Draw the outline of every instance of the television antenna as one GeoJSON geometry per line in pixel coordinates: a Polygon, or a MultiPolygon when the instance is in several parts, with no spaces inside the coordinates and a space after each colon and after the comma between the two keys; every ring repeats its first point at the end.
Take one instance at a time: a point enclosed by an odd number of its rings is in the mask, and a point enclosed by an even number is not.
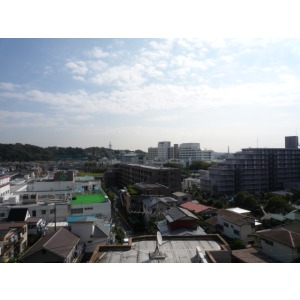
{"type": "Polygon", "coordinates": [[[149,258],[153,260],[158,260],[165,259],[166,255],[159,250],[159,246],[161,246],[163,241],[161,233],[158,231],[157,230],[156,241],[156,247],[154,252],[150,253],[149,254],[149,258]]]}

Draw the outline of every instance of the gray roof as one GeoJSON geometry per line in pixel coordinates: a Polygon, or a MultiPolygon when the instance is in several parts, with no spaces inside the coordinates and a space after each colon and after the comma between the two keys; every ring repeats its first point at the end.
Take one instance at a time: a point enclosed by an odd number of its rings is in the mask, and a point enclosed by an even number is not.
{"type": "Polygon", "coordinates": [[[195,219],[199,219],[196,216],[187,210],[183,208],[179,207],[173,207],[169,209],[165,212],[165,215],[166,217],[169,222],[173,222],[187,217],[195,219]]]}
{"type": "Polygon", "coordinates": [[[161,203],[169,206],[169,203],[173,203],[178,201],[171,197],[160,197],[158,198],[148,198],[143,200],[143,204],[147,206],[147,207],[151,207],[157,205],[159,203],[161,203]]]}
{"type": "Polygon", "coordinates": [[[104,236],[108,237],[111,231],[111,225],[107,219],[100,219],[95,217],[87,216],[83,216],[83,217],[77,220],[72,221],[71,224],[74,223],[84,223],[91,222],[101,231],[97,233],[99,234],[97,235],[104,236]],[[103,234],[100,233],[102,232],[103,234]]]}
{"type": "Polygon", "coordinates": [[[291,248],[299,248],[300,246],[300,234],[287,230],[284,228],[279,228],[277,229],[272,229],[258,232],[258,233],[261,237],[266,238],[285,245],[291,248]]]}
{"type": "Polygon", "coordinates": [[[224,220],[228,220],[227,221],[237,225],[242,225],[247,223],[251,223],[255,224],[255,219],[252,217],[247,216],[237,213],[224,209],[220,209],[217,214],[223,218],[224,220]]]}
{"type": "Polygon", "coordinates": [[[58,231],[43,237],[23,254],[21,259],[32,255],[36,252],[40,250],[44,249],[66,259],[70,253],[75,246],[80,242],[80,238],[64,228],[60,228],[58,231]]]}
{"type": "Polygon", "coordinates": [[[204,230],[199,226],[198,226],[196,230],[188,229],[184,228],[180,228],[175,230],[170,230],[167,223],[167,221],[166,219],[158,222],[157,223],[157,227],[161,234],[164,235],[191,235],[204,235],[206,234],[204,230]]]}

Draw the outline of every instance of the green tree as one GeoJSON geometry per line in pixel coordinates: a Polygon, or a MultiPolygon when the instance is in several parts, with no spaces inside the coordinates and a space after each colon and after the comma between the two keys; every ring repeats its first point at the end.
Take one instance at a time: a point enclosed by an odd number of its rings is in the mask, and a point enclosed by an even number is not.
{"type": "Polygon", "coordinates": [[[272,196],[268,201],[265,206],[264,209],[266,212],[272,213],[276,213],[281,214],[279,213],[285,214],[293,210],[293,208],[284,197],[278,196],[272,196]]]}
{"type": "Polygon", "coordinates": [[[257,207],[258,206],[258,202],[257,201],[253,195],[247,192],[239,192],[234,198],[232,203],[233,205],[247,210],[251,210],[251,211],[257,207]]]}

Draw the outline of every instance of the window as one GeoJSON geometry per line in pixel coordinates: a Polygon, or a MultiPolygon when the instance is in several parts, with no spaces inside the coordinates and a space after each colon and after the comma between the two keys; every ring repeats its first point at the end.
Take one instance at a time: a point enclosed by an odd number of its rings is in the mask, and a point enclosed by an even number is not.
{"type": "Polygon", "coordinates": [[[32,216],[35,217],[36,217],[36,210],[33,210],[32,212],[32,216]]]}
{"type": "Polygon", "coordinates": [[[5,217],[5,213],[0,213],[0,217],[5,217]]]}
{"type": "Polygon", "coordinates": [[[238,236],[239,236],[240,232],[238,230],[234,230],[234,234],[238,236]]]}
{"type": "Polygon", "coordinates": [[[229,227],[229,224],[225,222],[224,221],[224,226],[227,227],[229,227]]]}
{"type": "Polygon", "coordinates": [[[79,208],[75,209],[71,209],[71,214],[78,214],[83,213],[83,208],[79,208]]]}
{"type": "Polygon", "coordinates": [[[42,210],[41,213],[43,215],[47,214],[46,213],[46,210],[42,210]]]}
{"type": "Polygon", "coordinates": [[[264,238],[264,242],[269,245],[272,246],[273,246],[273,241],[272,241],[265,239],[264,238]]]}
{"type": "Polygon", "coordinates": [[[54,214],[55,213],[55,209],[51,209],[50,212],[50,214],[54,214]]]}

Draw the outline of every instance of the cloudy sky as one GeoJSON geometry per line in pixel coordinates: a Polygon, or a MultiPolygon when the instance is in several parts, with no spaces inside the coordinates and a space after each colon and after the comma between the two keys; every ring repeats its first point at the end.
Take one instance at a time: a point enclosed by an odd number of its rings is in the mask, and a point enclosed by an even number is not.
{"type": "Polygon", "coordinates": [[[108,147],[110,140],[114,149],[141,149],[146,151],[148,147],[157,146],[157,141],[168,141],[172,143],[199,142],[202,148],[226,152],[229,146],[231,152],[247,147],[284,147],[284,136],[296,135],[300,128],[299,116],[300,110],[300,39],[149,39],[63,39],[1,39],[0,41],[0,143],[27,143],[41,146],[108,147]]]}

